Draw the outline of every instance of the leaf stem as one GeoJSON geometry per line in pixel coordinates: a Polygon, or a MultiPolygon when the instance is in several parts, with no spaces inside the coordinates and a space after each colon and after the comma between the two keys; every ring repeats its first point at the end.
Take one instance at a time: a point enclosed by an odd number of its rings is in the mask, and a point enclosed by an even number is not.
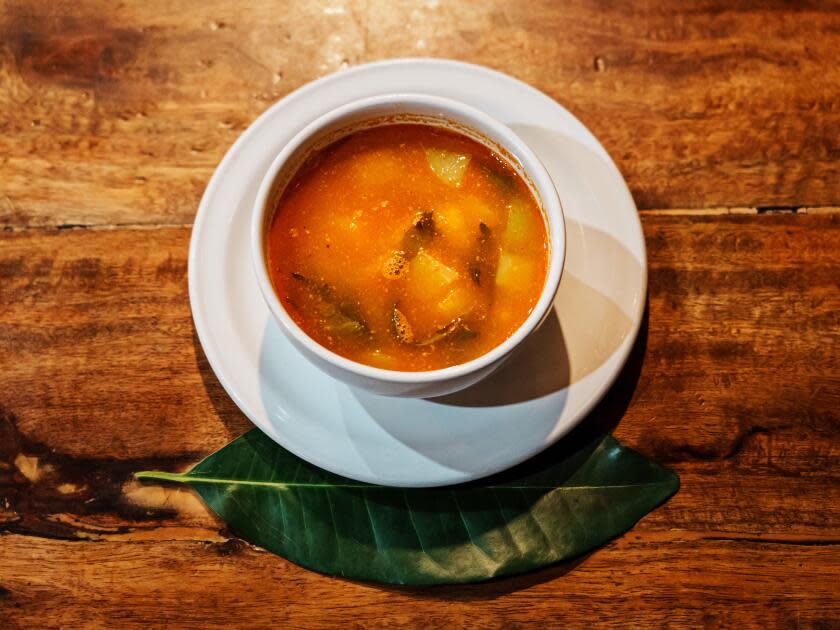
{"type": "Polygon", "coordinates": [[[188,482],[190,478],[187,474],[179,473],[173,473],[161,471],[140,471],[133,474],[136,479],[151,479],[184,483],[188,482]]]}

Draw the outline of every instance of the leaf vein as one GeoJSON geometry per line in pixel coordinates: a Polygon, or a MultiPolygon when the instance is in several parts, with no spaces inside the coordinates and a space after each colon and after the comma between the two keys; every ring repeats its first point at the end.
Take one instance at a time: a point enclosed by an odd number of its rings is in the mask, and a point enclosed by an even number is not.
{"type": "Polygon", "coordinates": [[[468,537],[474,548],[476,548],[489,562],[493,567],[493,573],[497,570],[501,564],[501,563],[490,555],[476,540],[468,524],[457,498],[457,493],[453,490],[451,493],[456,506],[456,510],[460,518],[468,537]]]}

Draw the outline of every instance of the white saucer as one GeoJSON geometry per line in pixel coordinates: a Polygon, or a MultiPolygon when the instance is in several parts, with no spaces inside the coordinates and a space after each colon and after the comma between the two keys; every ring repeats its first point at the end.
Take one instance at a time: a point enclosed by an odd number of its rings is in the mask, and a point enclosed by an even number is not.
{"type": "Polygon", "coordinates": [[[511,77],[477,66],[452,61],[409,59],[363,65],[320,79],[290,94],[259,117],[229,150],[208,184],[195,219],[189,253],[189,291],[196,331],[209,362],[224,388],[251,421],[282,446],[320,467],[357,480],[394,486],[435,486],[465,482],[503,470],[540,452],[574,427],[606,392],[629,355],[642,319],[647,280],[644,240],[635,205],[618,169],[592,134],[571,114],[544,94],[511,77]],[[550,172],[562,200],[567,223],[567,260],[553,315],[502,370],[470,390],[435,401],[378,397],[332,380],[299,356],[272,320],[260,295],[251,266],[248,237],[251,208],[262,175],[287,141],[312,119],[351,100],[384,93],[411,91],[453,98],[481,109],[510,126],[531,146],[550,172]]]}

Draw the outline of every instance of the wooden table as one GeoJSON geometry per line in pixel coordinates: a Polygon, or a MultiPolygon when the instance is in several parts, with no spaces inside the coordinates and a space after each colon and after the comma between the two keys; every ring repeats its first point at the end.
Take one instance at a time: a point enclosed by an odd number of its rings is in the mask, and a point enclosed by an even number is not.
{"type": "Polygon", "coordinates": [[[840,4],[831,3],[697,1],[652,3],[467,1],[273,2],[120,3],[86,0],[63,4],[0,0],[0,627],[318,627],[322,626],[513,627],[530,622],[546,626],[840,627],[840,68],[840,4]],[[452,57],[483,64],[519,77],[554,97],[592,129],[618,163],[641,211],[650,261],[649,323],[640,348],[640,375],[616,436],[681,475],[680,493],[621,538],[576,562],[513,579],[456,588],[388,588],[323,577],[243,543],[212,517],[190,491],[134,482],[131,473],[142,468],[183,469],[251,426],[218,385],[196,340],[188,307],[186,260],[191,223],[205,184],[227,148],[260,112],[289,91],[338,68],[378,59],[413,55],[452,57]]]}

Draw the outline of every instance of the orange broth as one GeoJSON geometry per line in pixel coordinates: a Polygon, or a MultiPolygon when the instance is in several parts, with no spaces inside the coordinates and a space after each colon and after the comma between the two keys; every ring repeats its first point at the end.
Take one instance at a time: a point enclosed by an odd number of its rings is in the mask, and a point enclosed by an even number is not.
{"type": "Polygon", "coordinates": [[[503,342],[522,324],[535,306],[544,285],[548,261],[547,233],[543,216],[527,185],[504,160],[485,146],[461,134],[422,124],[391,124],[357,132],[322,149],[304,164],[282,195],[267,232],[267,262],[274,289],[294,321],[314,340],[340,355],[371,366],[401,371],[423,371],[449,367],[478,357],[503,342]]]}

